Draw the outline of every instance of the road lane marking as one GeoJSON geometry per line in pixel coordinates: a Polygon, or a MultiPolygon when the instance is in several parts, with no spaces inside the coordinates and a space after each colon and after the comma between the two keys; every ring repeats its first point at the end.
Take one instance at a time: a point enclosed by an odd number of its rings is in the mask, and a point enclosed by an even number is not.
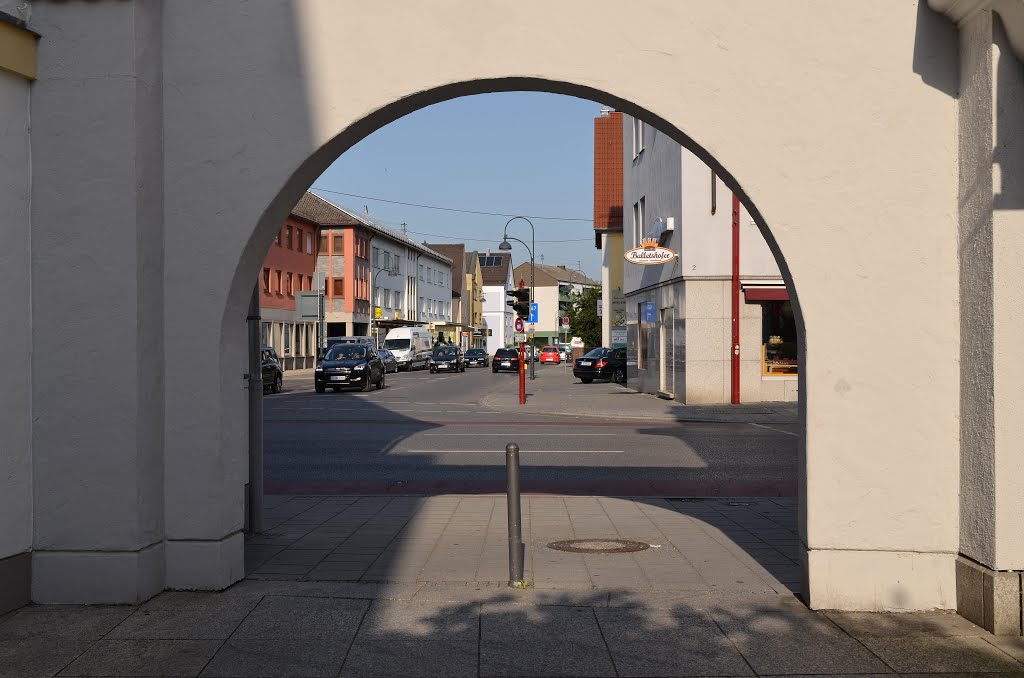
{"type": "MultiPolygon", "coordinates": [[[[451,454],[455,453],[462,454],[497,454],[502,452],[502,450],[490,449],[488,450],[391,450],[386,454],[451,454]]],[[[524,454],[533,454],[537,453],[552,454],[624,454],[625,452],[621,450],[521,450],[519,451],[524,454]]]]}
{"type": "Polygon", "coordinates": [[[474,437],[481,436],[502,436],[513,435],[521,437],[526,436],[555,437],[556,436],[577,437],[584,436],[588,437],[603,436],[616,436],[621,434],[605,433],[518,433],[505,432],[499,433],[490,433],[483,432],[479,433],[426,433],[421,435],[428,436],[437,436],[441,437],[460,436],[474,437]]]}
{"type": "Polygon", "coordinates": [[[767,429],[779,433],[796,437],[799,437],[800,434],[789,431],[779,429],[769,426],[757,423],[749,422],[751,426],[767,429]]]}

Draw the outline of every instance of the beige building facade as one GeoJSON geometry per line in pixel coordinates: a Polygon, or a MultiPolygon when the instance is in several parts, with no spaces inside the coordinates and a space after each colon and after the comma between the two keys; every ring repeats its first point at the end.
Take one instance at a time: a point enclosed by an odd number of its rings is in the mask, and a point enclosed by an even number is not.
{"type": "Polygon", "coordinates": [[[5,81],[21,124],[5,129],[0,163],[5,206],[21,217],[3,223],[6,242],[31,247],[30,263],[0,267],[9,313],[24,320],[2,341],[16,368],[0,398],[6,432],[0,498],[16,526],[0,534],[0,559],[31,570],[31,584],[0,577],[0,586],[39,602],[136,603],[165,588],[221,589],[242,577],[246,481],[246,311],[266,248],[303,192],[340,153],[402,115],[458,96],[508,90],[538,90],[587,97],[646,120],[709,164],[750,210],[789,286],[799,335],[800,491],[805,598],[814,608],[881,610],[955,608],[1003,632],[1020,632],[1020,599],[994,594],[1019,585],[1024,565],[1024,473],[1019,462],[1024,386],[1021,254],[1024,250],[1021,98],[1024,9],[1018,1],[705,2],[651,4],[643,32],[623,32],[637,20],[635,4],[608,1],[506,4],[326,1],[262,3],[242,13],[236,3],[112,1],[87,3],[33,2],[30,28],[40,35],[35,81],[5,81]],[[61,350],[71,337],[103,371],[76,374],[82,355],[61,350]],[[186,374],[153,358],[185,354],[193,364],[186,374]],[[337,49],[337,25],[346,25],[346,50],[337,49]],[[71,296],[84,282],[102,294],[71,296]]]}

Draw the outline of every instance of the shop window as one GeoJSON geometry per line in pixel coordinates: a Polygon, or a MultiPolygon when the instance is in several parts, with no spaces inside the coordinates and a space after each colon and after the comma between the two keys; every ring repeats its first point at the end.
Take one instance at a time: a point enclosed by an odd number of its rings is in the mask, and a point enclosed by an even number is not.
{"type": "Polygon", "coordinates": [[[283,339],[283,351],[284,355],[291,355],[291,325],[287,324],[282,325],[283,339]]]}
{"type": "Polygon", "coordinates": [[[270,322],[262,322],[261,325],[261,345],[264,346],[268,345],[269,338],[270,332],[270,322]]]}
{"type": "Polygon", "coordinates": [[[791,376],[798,374],[798,351],[796,325],[790,301],[766,301],[761,303],[762,309],[762,376],[791,376]]]}
{"type": "Polygon", "coordinates": [[[336,298],[340,298],[344,297],[344,278],[332,278],[332,296],[336,298]]]}

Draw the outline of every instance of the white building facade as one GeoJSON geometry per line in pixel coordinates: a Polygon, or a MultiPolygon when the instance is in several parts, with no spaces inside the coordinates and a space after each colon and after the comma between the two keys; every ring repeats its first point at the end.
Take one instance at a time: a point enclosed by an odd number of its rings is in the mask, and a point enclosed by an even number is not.
{"type": "Polygon", "coordinates": [[[484,329],[489,330],[487,334],[486,349],[488,353],[493,355],[496,350],[513,343],[513,311],[507,304],[507,293],[514,288],[511,254],[504,252],[493,254],[488,252],[479,254],[484,286],[484,329]]]}
{"type": "Polygon", "coordinates": [[[741,204],[738,209],[739,286],[733,286],[733,196],[722,180],[691,152],[657,130],[630,116],[623,116],[623,210],[624,250],[639,247],[646,238],[679,254],[669,263],[647,266],[626,262],[624,268],[630,385],[638,390],[667,396],[688,404],[797,400],[797,330],[786,287],[774,257],[753,219],[741,204]],[[738,365],[734,360],[733,323],[739,324],[738,365]]]}

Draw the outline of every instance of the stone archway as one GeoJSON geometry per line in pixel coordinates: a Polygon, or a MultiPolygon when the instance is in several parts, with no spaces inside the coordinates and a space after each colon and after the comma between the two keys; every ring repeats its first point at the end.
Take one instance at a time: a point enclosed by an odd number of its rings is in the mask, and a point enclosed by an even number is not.
{"type": "MultiPolygon", "coordinates": [[[[244,310],[265,246],[299,195],[334,158],[364,136],[411,110],[456,96],[487,91],[537,89],[598,99],[646,119],[712,163],[749,204],[798,296],[804,325],[802,519],[811,606],[865,609],[952,607],[958,532],[957,154],[948,141],[956,128],[956,43],[948,24],[921,22],[919,8],[890,3],[752,5],[734,2],[658,6],[656,15],[611,1],[552,8],[543,3],[505,5],[327,2],[275,4],[245,13],[225,4],[169,3],[158,13],[137,2],[104,4],[105,20],[86,19],[88,5],[52,4],[38,9],[42,29],[88,28],[81,40],[45,45],[37,107],[56,106],[96,71],[127,70],[133,106],[106,112],[134,134],[89,137],[89,116],[70,123],[41,113],[38,176],[53,185],[71,184],[71,194],[35,210],[39,222],[59,222],[76,215],[77,158],[108,157],[133,180],[117,190],[137,209],[111,229],[125,236],[136,280],[114,296],[138,310],[112,330],[74,324],[86,339],[122,329],[133,337],[128,365],[162,348],[162,391],[133,370],[114,370],[110,383],[126,377],[137,405],[132,416],[107,423],[103,439],[125,434],[109,455],[131,464],[117,483],[159,490],[159,501],[120,499],[102,507],[98,517],[126,522],[117,539],[101,538],[99,518],[70,540],[55,524],[92,490],[63,486],[65,503],[50,498],[56,463],[76,463],[65,450],[85,424],[41,436],[42,493],[37,496],[37,541],[44,552],[35,583],[42,599],[80,558],[76,554],[103,540],[107,557],[140,574],[130,583],[110,582],[111,598],[143,597],[162,587],[221,588],[241,575],[242,490],[245,480],[244,310]],[[98,47],[130,31],[159,40],[161,48],[103,56],[98,47]],[[47,129],[76,139],[68,148],[46,140],[47,129]],[[158,313],[137,301],[149,294],[162,301],[158,313]],[[173,358],[189,355],[186,371],[173,358]]],[[[54,326],[60,315],[45,306],[83,265],[40,282],[41,333],[54,326]]],[[[44,418],[58,414],[71,397],[39,389],[36,409],[44,418]]],[[[106,286],[124,276],[89,270],[89,281],[106,286]]],[[[63,261],[45,248],[40,267],[63,261]]],[[[77,219],[102,224],[101,209],[77,219]]],[[[57,347],[51,339],[40,338],[37,353],[57,347]]],[[[59,362],[36,373],[44,381],[59,362]]]]}

